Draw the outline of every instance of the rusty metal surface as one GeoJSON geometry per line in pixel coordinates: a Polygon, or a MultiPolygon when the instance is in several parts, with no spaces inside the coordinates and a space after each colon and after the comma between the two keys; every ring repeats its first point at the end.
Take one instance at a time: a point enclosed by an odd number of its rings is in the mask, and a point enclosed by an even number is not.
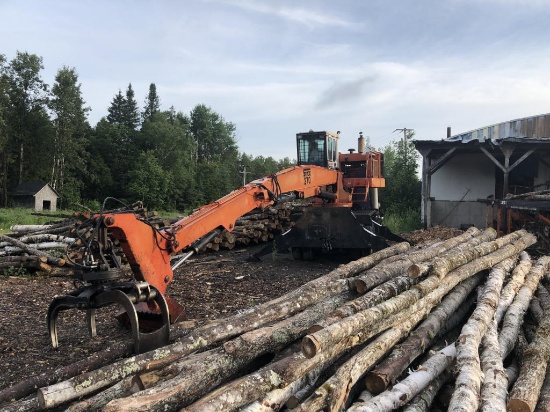
{"type": "Polygon", "coordinates": [[[467,143],[474,140],[483,141],[499,141],[509,138],[550,139],[550,113],[548,113],[504,122],[484,127],[467,132],[451,136],[447,141],[467,143]]]}

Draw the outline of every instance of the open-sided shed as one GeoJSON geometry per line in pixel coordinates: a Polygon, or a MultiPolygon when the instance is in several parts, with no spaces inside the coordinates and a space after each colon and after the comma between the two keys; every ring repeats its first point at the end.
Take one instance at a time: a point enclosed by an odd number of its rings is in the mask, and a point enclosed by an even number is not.
{"type": "Polygon", "coordinates": [[[458,228],[472,225],[483,227],[488,224],[487,206],[482,200],[502,199],[508,194],[517,194],[550,187],[550,113],[500,123],[438,140],[417,140],[413,143],[422,156],[422,220],[426,228],[439,224],[458,228]]]}
{"type": "Polygon", "coordinates": [[[12,202],[14,207],[32,208],[37,211],[48,210],[55,211],[57,206],[57,201],[60,195],[47,183],[42,183],[34,182],[32,183],[24,183],[17,186],[12,195],[12,202]]]}

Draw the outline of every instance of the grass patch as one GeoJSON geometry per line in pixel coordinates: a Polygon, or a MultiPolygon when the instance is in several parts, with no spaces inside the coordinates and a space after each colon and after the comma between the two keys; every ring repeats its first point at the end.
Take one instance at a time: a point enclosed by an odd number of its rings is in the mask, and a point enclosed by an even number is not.
{"type": "MultiPolygon", "coordinates": [[[[16,225],[37,225],[55,221],[58,219],[50,217],[33,215],[34,210],[22,208],[0,208],[0,234],[5,234],[10,232],[10,226],[16,225]]],[[[69,214],[73,212],[58,211],[51,214],[57,213],[62,214],[69,214]]]]}
{"type": "Polygon", "coordinates": [[[404,211],[397,212],[395,211],[389,211],[384,214],[383,224],[389,228],[393,233],[398,234],[406,233],[421,229],[422,227],[420,212],[417,210],[411,209],[407,209],[404,211]]]}

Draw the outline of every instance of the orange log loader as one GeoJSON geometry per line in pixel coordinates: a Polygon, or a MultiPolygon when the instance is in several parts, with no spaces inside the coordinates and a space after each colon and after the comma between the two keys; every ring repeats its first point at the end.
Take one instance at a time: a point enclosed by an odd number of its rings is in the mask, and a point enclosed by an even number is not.
{"type": "Polygon", "coordinates": [[[53,346],[58,346],[56,321],[59,311],[74,308],[87,311],[87,321],[91,336],[95,335],[95,309],[115,303],[120,304],[126,312],[133,334],[135,352],[140,353],[169,343],[169,324],[184,319],[184,309],[166,295],[176,268],[223,230],[232,231],[237,219],[251,210],[295,199],[308,199],[310,205],[289,232],[283,235],[283,241],[296,259],[312,259],[315,253],[322,250],[351,249],[363,254],[387,247],[386,239],[391,239],[392,234],[379,223],[378,189],[385,187],[382,153],[365,149],[365,140],[361,134],[358,140],[358,151],[350,149],[348,153],[338,153],[339,133],[309,131],[297,134],[297,165],[251,182],[220,199],[202,207],[172,225],[158,229],[132,211],[124,210],[101,212],[93,216],[93,233],[86,239],[81,239],[85,244],[81,260],[75,263],[74,278],[81,286],[68,294],[54,298],[49,307],[47,322],[53,346]],[[151,332],[143,332],[138,315],[144,312],[156,313],[162,320],[162,326],[151,332]],[[132,273],[116,254],[113,239],[121,246],[132,273]],[[182,257],[175,264],[171,263],[171,257],[179,252],[182,257]]]}

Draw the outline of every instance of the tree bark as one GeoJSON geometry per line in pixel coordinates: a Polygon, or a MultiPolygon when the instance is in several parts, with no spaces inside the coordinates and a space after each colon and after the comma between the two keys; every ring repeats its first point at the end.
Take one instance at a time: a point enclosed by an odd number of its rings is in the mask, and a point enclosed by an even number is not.
{"type": "Polygon", "coordinates": [[[361,406],[352,406],[346,411],[353,412],[380,412],[384,411],[389,412],[394,410],[404,405],[412,399],[425,388],[429,385],[432,380],[438,376],[447,368],[451,365],[455,358],[456,354],[455,344],[453,343],[428,359],[420,368],[408,375],[409,376],[397,384],[390,390],[383,392],[361,406]]]}
{"type": "Polygon", "coordinates": [[[35,376],[19,382],[10,387],[5,388],[0,391],[0,404],[16,399],[22,398],[30,394],[40,388],[55,382],[71,378],[88,370],[93,370],[105,365],[129,354],[133,351],[133,343],[120,343],[90,355],[86,358],[78,362],[35,376]]]}
{"type": "Polygon", "coordinates": [[[479,404],[479,400],[481,385],[481,371],[478,348],[490,322],[493,318],[498,302],[506,273],[512,271],[516,259],[506,259],[492,269],[476,307],[468,322],[463,327],[457,343],[457,366],[458,374],[456,378],[455,389],[448,410],[457,411],[477,411],[479,404]]]}
{"type": "Polygon", "coordinates": [[[483,278],[483,273],[478,273],[455,287],[414,331],[410,334],[408,338],[392,351],[392,353],[384,360],[366,377],[366,385],[368,390],[373,394],[377,394],[382,392],[402,374],[412,362],[427,349],[439,335],[440,330],[444,328],[449,318],[460,308],[476,286],[480,283],[483,278]]]}
{"type": "Polygon", "coordinates": [[[117,398],[129,396],[132,394],[144,389],[141,385],[139,381],[130,376],[129,376],[116,383],[116,384],[106,389],[87,399],[70,406],[65,412],[92,412],[99,411],[110,401],[117,398]]]}
{"type": "MultiPolygon", "coordinates": [[[[499,244],[495,244],[491,249],[487,247],[479,249],[477,248],[480,244],[494,240],[497,235],[495,229],[490,228],[485,230],[471,239],[436,257],[430,263],[431,270],[427,273],[436,275],[441,278],[445,277],[450,271],[458,267],[471,261],[476,258],[498,249],[499,244]]],[[[408,268],[407,273],[416,276],[422,274],[424,269],[420,267],[416,271],[414,265],[408,268]]],[[[522,235],[516,232],[514,236],[518,237],[522,235]]]]}
{"type": "Polygon", "coordinates": [[[524,315],[528,307],[530,301],[537,287],[540,280],[544,275],[546,270],[550,267],[550,257],[545,256],[538,259],[536,263],[527,275],[524,284],[517,294],[514,300],[508,309],[504,317],[503,323],[499,335],[499,344],[502,350],[502,356],[504,360],[512,350],[514,346],[522,324],[524,315]]]}
{"type": "Polygon", "coordinates": [[[131,357],[59,383],[39,390],[39,397],[42,407],[51,407],[57,404],[84,396],[115,383],[125,377],[139,372],[161,368],[188,354],[217,342],[257,328],[268,323],[301,311],[306,307],[348,289],[345,278],[374,265],[387,257],[404,252],[410,247],[408,243],[403,242],[342,266],[276,299],[254,307],[246,312],[212,322],[182,337],[175,343],[153,351],[131,357]]]}
{"type": "Polygon", "coordinates": [[[161,370],[160,374],[174,377],[134,395],[130,398],[116,399],[109,403],[106,409],[116,411],[144,410],[153,411],[178,408],[184,406],[183,399],[189,402],[194,400],[225,380],[240,369],[249,364],[261,355],[279,351],[306,333],[307,328],[319,318],[327,314],[344,301],[350,297],[346,294],[342,294],[311,307],[296,315],[273,325],[249,332],[225,343],[223,347],[214,350],[204,357],[198,357],[194,361],[186,360],[173,364],[168,368],[161,370]]]}
{"type": "MultiPolygon", "coordinates": [[[[550,368],[547,367],[545,376],[535,411],[540,412],[550,412],[550,368]]],[[[518,374],[519,377],[519,371],[518,374]]]]}
{"type": "Polygon", "coordinates": [[[464,233],[448,240],[437,244],[425,249],[413,252],[405,256],[401,259],[387,265],[379,265],[375,268],[353,279],[354,286],[359,293],[363,293],[398,275],[406,273],[407,268],[413,264],[427,261],[444,252],[455,247],[461,243],[469,240],[474,236],[480,233],[479,228],[471,227],[464,233]]]}
{"type": "Polygon", "coordinates": [[[20,248],[26,252],[33,255],[47,257],[47,263],[59,266],[63,266],[65,264],[65,260],[60,258],[55,257],[47,253],[30,247],[24,243],[18,240],[5,235],[0,236],[0,241],[5,241],[10,243],[20,248]]]}
{"type": "Polygon", "coordinates": [[[498,335],[496,322],[494,318],[490,322],[482,341],[483,348],[480,359],[482,372],[484,377],[481,388],[481,411],[486,412],[500,412],[506,410],[506,399],[508,391],[508,380],[504,368],[502,358],[502,351],[498,343],[498,335]]]}
{"type": "Polygon", "coordinates": [[[428,412],[432,410],[431,406],[437,394],[442,386],[452,378],[452,374],[450,370],[446,368],[442,373],[432,380],[428,386],[414,397],[403,409],[403,412],[428,412]]]}
{"type": "Polygon", "coordinates": [[[299,410],[304,412],[328,409],[332,411],[338,411],[343,408],[350,394],[351,389],[361,377],[368,370],[377,362],[398,342],[412,330],[417,323],[421,321],[426,312],[418,311],[409,316],[405,321],[386,331],[347,361],[300,406],[299,410]]]}
{"type": "MultiPolygon", "coordinates": [[[[395,313],[413,304],[439,284],[441,280],[436,276],[431,276],[418,284],[413,288],[376,306],[357,313],[312,334],[308,334],[302,341],[302,352],[308,357],[312,357],[343,340],[347,337],[363,333],[365,329],[391,314],[395,313]]],[[[522,250],[536,242],[535,236],[527,234],[512,244],[507,245],[494,252],[473,261],[452,272],[456,275],[451,279],[446,279],[441,289],[433,294],[438,297],[440,293],[446,293],[454,287],[459,282],[482,270],[488,269],[503,260],[519,254],[522,250]]],[[[426,300],[423,304],[430,300],[426,300]]]]}
{"type": "Polygon", "coordinates": [[[532,266],[532,262],[528,253],[524,251],[520,255],[520,260],[512,272],[512,277],[504,287],[501,293],[498,306],[495,313],[495,319],[498,325],[499,325],[506,311],[514,299],[514,298],[524,283],[526,275],[528,274],[532,266]]]}
{"type": "Polygon", "coordinates": [[[531,344],[525,349],[523,360],[520,367],[520,374],[510,393],[508,404],[509,409],[513,412],[518,411],[534,411],[545,377],[548,363],[550,359],[550,316],[546,316],[541,323],[537,330],[535,338],[531,344]]]}
{"type": "Polygon", "coordinates": [[[241,412],[270,412],[277,411],[286,405],[289,408],[288,400],[299,391],[305,387],[310,385],[314,385],[321,373],[325,370],[328,365],[327,364],[323,364],[316,367],[306,374],[283,388],[274,390],[266,394],[263,399],[256,401],[241,409],[241,412]]]}
{"type": "Polygon", "coordinates": [[[339,321],[343,318],[350,316],[362,310],[364,310],[376,305],[392,297],[394,297],[418,283],[419,279],[413,279],[405,275],[401,275],[378,286],[361,296],[344,304],[335,310],[329,317],[324,319],[319,323],[313,326],[308,332],[312,333],[339,321]]]}

